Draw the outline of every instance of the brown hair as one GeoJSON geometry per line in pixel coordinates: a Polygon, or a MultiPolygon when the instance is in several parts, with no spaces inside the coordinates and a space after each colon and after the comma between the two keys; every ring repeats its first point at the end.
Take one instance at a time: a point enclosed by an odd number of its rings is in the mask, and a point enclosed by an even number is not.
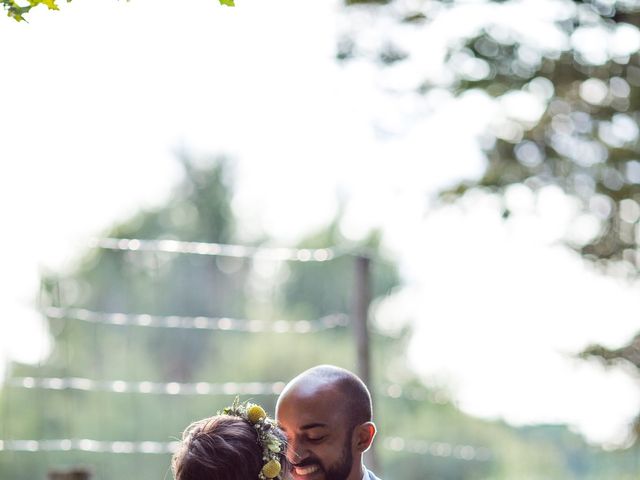
{"type": "MultiPolygon", "coordinates": [[[[197,421],[188,426],[183,433],[182,443],[179,449],[172,458],[172,468],[175,480],[257,480],[264,463],[262,456],[262,447],[258,442],[258,435],[254,427],[242,418],[228,415],[219,415],[197,421]]],[[[280,460],[284,472],[286,468],[283,451],[280,460]]],[[[284,446],[284,437],[279,430],[274,429],[274,433],[282,438],[284,446]]]]}

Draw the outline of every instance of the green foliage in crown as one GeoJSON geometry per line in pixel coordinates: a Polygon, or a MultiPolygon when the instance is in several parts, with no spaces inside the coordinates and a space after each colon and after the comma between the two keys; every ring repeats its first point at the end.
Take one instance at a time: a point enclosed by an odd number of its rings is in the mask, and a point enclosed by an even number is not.
{"type": "Polygon", "coordinates": [[[280,475],[282,468],[280,462],[281,455],[284,454],[285,445],[282,439],[275,432],[276,424],[274,420],[268,417],[265,411],[260,405],[247,402],[240,402],[237,396],[232,405],[223,409],[222,414],[239,417],[250,423],[255,428],[258,435],[258,442],[262,449],[262,458],[265,463],[258,476],[259,480],[281,479],[280,475]]]}

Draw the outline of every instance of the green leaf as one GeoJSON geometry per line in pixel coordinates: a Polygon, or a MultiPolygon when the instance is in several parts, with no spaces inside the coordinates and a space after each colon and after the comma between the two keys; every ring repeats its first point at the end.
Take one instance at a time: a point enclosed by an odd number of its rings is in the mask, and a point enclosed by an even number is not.
{"type": "Polygon", "coordinates": [[[56,0],[43,0],[39,3],[41,3],[45,5],[51,10],[59,10],[59,8],[56,3],[56,0]]]}
{"type": "Polygon", "coordinates": [[[0,2],[6,11],[8,16],[18,21],[26,21],[24,15],[30,12],[31,9],[39,5],[45,5],[51,10],[59,10],[57,3],[57,0],[27,0],[28,5],[21,6],[14,0],[0,0],[0,2]]]}
{"type": "Polygon", "coordinates": [[[279,453],[280,451],[280,445],[275,443],[274,441],[270,441],[267,446],[270,451],[275,453],[279,453]]]}
{"type": "Polygon", "coordinates": [[[231,6],[231,7],[235,6],[234,0],[219,0],[221,5],[231,6]]]}

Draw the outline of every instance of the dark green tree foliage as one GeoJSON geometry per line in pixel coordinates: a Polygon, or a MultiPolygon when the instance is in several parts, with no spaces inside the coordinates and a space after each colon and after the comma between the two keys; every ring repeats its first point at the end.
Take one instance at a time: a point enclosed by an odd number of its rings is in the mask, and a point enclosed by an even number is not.
{"type": "MultiPolygon", "coordinates": [[[[638,334],[625,346],[615,349],[606,348],[600,345],[592,345],[585,349],[580,355],[584,358],[595,358],[610,366],[623,365],[630,366],[640,371],[640,334],[638,334]]],[[[640,412],[634,421],[634,431],[637,438],[640,438],[640,412]]]]}
{"type": "MultiPolygon", "coordinates": [[[[633,276],[640,274],[640,224],[640,143],[637,124],[640,117],[640,55],[637,50],[637,33],[640,22],[640,2],[636,0],[564,0],[555,3],[565,7],[554,23],[567,38],[565,49],[546,50],[522,32],[491,20],[468,37],[455,39],[449,47],[447,58],[451,79],[446,85],[436,85],[426,79],[417,90],[424,95],[436,87],[444,87],[458,95],[477,89],[497,99],[515,92],[533,93],[543,101],[544,113],[534,122],[506,118],[503,130],[487,132],[486,167],[482,177],[445,189],[440,196],[445,200],[455,200],[472,188],[503,194],[510,185],[523,184],[535,192],[549,185],[558,186],[581,203],[583,212],[598,220],[600,230],[582,243],[567,242],[568,246],[599,266],[618,265],[633,276]],[[604,36],[627,38],[615,47],[580,35],[589,30],[604,32],[604,36]],[[473,61],[477,69],[472,74],[458,67],[461,58],[473,61]],[[595,57],[588,54],[589,49],[600,50],[603,54],[595,57]]],[[[394,18],[400,31],[428,27],[438,18],[467,2],[452,0],[438,0],[421,4],[392,1],[381,6],[376,2],[346,2],[350,9],[365,8],[373,15],[394,18]]],[[[340,38],[336,57],[342,62],[365,55],[385,68],[392,68],[396,63],[411,60],[400,45],[397,34],[389,34],[382,47],[373,52],[361,48],[357,34],[340,38]]],[[[607,361],[623,357],[639,368],[640,345],[635,339],[627,347],[613,351],[596,346],[586,351],[585,355],[598,356],[607,361]]],[[[514,7],[519,3],[514,0],[503,0],[483,3],[514,7]]]]}
{"type": "MultiPolygon", "coordinates": [[[[624,261],[638,268],[636,226],[640,199],[640,157],[636,124],[640,108],[640,68],[638,51],[616,56],[614,50],[601,45],[607,55],[601,59],[585,56],[577,34],[591,28],[601,29],[609,35],[636,28],[640,21],[640,1],[567,1],[556,3],[573,6],[554,22],[568,38],[574,38],[576,46],[563,50],[543,50],[521,32],[489,23],[468,38],[455,38],[447,58],[453,78],[446,86],[458,94],[477,88],[496,98],[518,91],[533,92],[545,98],[545,112],[535,124],[513,121],[509,133],[486,132],[493,137],[487,150],[488,162],[483,176],[443,192],[446,197],[459,196],[472,187],[502,192],[510,185],[522,182],[534,190],[549,185],[557,185],[581,200],[585,211],[592,214],[601,221],[600,233],[583,245],[572,245],[589,259],[607,261],[624,261]],[[453,64],[461,55],[477,60],[478,73],[472,75],[453,64]]],[[[394,2],[379,8],[379,15],[391,15],[408,28],[428,28],[431,21],[466,2],[442,1],[424,2],[424,11],[414,9],[416,5],[394,2]]],[[[380,63],[389,67],[408,58],[391,35],[385,45],[371,55],[380,63]]],[[[360,56],[357,34],[340,40],[337,55],[340,60],[360,56]]],[[[427,94],[433,86],[427,79],[418,90],[427,94]]],[[[513,0],[484,3],[517,4],[513,0]]]]}
{"type": "Polygon", "coordinates": [[[636,368],[640,369],[640,335],[637,335],[629,344],[617,349],[609,349],[596,345],[589,347],[583,352],[583,356],[587,357],[591,356],[599,358],[610,364],[613,364],[621,362],[627,362],[636,368]]]}

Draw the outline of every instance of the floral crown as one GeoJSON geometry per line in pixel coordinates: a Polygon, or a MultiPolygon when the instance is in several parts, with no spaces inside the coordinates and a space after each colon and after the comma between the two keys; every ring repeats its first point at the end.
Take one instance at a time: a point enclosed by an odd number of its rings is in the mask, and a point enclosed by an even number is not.
{"type": "Polygon", "coordinates": [[[265,411],[260,405],[247,402],[240,403],[237,396],[232,405],[223,409],[222,414],[239,417],[245,420],[255,428],[258,438],[258,442],[262,449],[262,458],[265,463],[258,476],[259,480],[281,479],[280,475],[282,467],[279,460],[284,453],[285,443],[274,431],[276,424],[274,420],[268,417],[265,411]]]}

